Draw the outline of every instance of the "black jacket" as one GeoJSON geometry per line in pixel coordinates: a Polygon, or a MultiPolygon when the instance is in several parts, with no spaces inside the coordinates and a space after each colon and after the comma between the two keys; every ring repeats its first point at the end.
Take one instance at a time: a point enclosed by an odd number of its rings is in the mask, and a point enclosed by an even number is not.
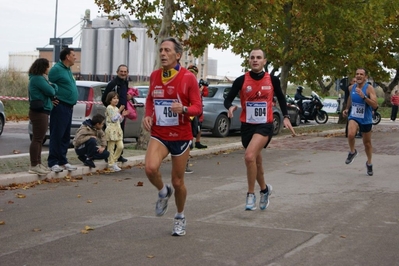
{"type": "Polygon", "coordinates": [[[124,80],[116,76],[114,79],[109,82],[107,86],[102,95],[102,101],[105,106],[108,106],[107,102],[106,104],[106,99],[109,92],[114,91],[118,92],[119,98],[119,102],[117,106],[118,108],[122,105],[126,106],[127,104],[128,81],[129,80],[124,80]]]}

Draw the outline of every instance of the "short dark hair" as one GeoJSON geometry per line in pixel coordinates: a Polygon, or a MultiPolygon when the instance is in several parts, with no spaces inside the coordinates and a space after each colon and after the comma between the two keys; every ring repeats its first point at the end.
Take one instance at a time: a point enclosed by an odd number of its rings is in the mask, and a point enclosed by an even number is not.
{"type": "Polygon", "coordinates": [[[116,96],[117,96],[119,100],[119,96],[118,93],[114,91],[110,91],[107,95],[106,99],[106,103],[109,105],[112,99],[116,96]]]}
{"type": "Polygon", "coordinates": [[[128,72],[129,70],[128,66],[124,64],[120,64],[118,67],[116,72],[120,72],[119,71],[121,67],[126,67],[128,72]]]}
{"type": "Polygon", "coordinates": [[[361,67],[359,68],[357,68],[356,71],[359,70],[364,70],[365,74],[365,76],[368,76],[368,72],[365,68],[361,67]]]}
{"type": "Polygon", "coordinates": [[[65,60],[67,55],[68,55],[72,52],[70,51],[74,51],[74,49],[72,48],[66,47],[68,48],[64,48],[60,53],[60,60],[63,61],[65,60]]]}
{"type": "Polygon", "coordinates": [[[105,117],[101,114],[97,113],[99,114],[94,115],[92,119],[92,125],[101,124],[105,119],[105,117]]]}
{"type": "Polygon", "coordinates": [[[257,51],[258,50],[262,51],[263,55],[266,60],[267,56],[266,58],[266,52],[262,49],[258,47],[256,47],[252,49],[251,52],[253,51],[257,51]]]}
{"type": "Polygon", "coordinates": [[[29,70],[28,73],[32,75],[42,75],[46,72],[47,68],[49,68],[50,65],[48,59],[44,58],[39,58],[34,61],[29,70]]]}
{"type": "MultiPolygon", "coordinates": [[[[174,48],[175,52],[181,54],[179,55],[183,56],[183,47],[179,41],[175,38],[171,37],[168,37],[164,39],[161,41],[161,45],[164,42],[169,41],[174,43],[174,48]]],[[[178,62],[180,61],[179,59],[178,62]]]]}

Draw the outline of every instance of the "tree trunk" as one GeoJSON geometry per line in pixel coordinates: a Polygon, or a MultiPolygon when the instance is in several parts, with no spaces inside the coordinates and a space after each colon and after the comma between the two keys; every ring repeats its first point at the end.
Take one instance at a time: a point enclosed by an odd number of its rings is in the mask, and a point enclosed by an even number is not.
{"type": "MultiPolygon", "coordinates": [[[[158,56],[159,51],[160,41],[170,36],[172,20],[174,12],[173,7],[173,0],[164,0],[164,7],[162,21],[161,28],[157,37],[156,42],[155,51],[157,55],[154,64],[154,70],[160,68],[161,64],[159,54],[158,56]]],[[[141,150],[146,150],[149,142],[150,136],[150,132],[145,130],[142,123],[141,128],[140,135],[137,141],[136,149],[141,150]]],[[[145,117],[145,112],[144,115],[145,117]]]]}
{"type": "Polygon", "coordinates": [[[291,70],[292,64],[288,62],[287,62],[282,66],[281,71],[280,81],[282,90],[284,94],[286,94],[288,82],[289,71],[291,70]]]}
{"type": "Polygon", "coordinates": [[[318,82],[320,87],[321,87],[321,94],[322,96],[329,95],[329,92],[331,88],[335,83],[336,82],[332,79],[328,85],[325,85],[323,81],[319,79],[317,82],[318,82]]]}

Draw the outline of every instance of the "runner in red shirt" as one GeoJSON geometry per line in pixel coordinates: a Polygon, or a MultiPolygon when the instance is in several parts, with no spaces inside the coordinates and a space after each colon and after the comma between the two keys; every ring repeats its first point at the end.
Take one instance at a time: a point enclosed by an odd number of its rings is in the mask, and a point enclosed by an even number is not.
{"type": "Polygon", "coordinates": [[[234,82],[230,91],[225,100],[224,104],[228,112],[228,117],[232,118],[237,106],[231,104],[239,92],[241,101],[242,111],[240,115],[241,127],[241,137],[242,143],[245,149],[245,162],[247,170],[248,191],[246,199],[246,203],[245,210],[256,210],[255,181],[257,181],[260,187],[260,201],[259,206],[261,210],[265,210],[269,204],[269,196],[272,192],[272,186],[265,183],[264,176],[264,170],[262,164],[262,149],[267,147],[273,135],[273,96],[277,97],[282,112],[284,116],[283,122],[285,127],[290,129],[294,137],[296,132],[292,128],[287,110],[285,97],[281,89],[280,82],[277,77],[273,77],[263,70],[267,61],[264,51],[260,49],[253,49],[250,54],[249,62],[251,70],[244,75],[237,78],[234,82]]]}
{"type": "Polygon", "coordinates": [[[168,206],[168,201],[175,189],[175,200],[177,207],[177,212],[175,216],[172,235],[177,236],[185,235],[186,220],[184,214],[184,209],[187,193],[184,181],[184,176],[186,164],[189,156],[189,147],[193,139],[190,120],[190,116],[197,116],[202,113],[202,106],[196,78],[191,72],[180,66],[179,61],[183,52],[183,48],[179,42],[173,38],[167,38],[162,41],[159,50],[162,68],[155,71],[151,74],[149,92],[146,101],[146,108],[145,117],[143,121],[144,128],[151,133],[151,137],[148,146],[145,158],[145,171],[149,180],[159,191],[159,196],[156,205],[156,215],[161,216],[166,213],[168,206]],[[173,186],[163,183],[161,174],[159,169],[163,159],[167,157],[170,152],[172,159],[171,181],[173,186]]]}

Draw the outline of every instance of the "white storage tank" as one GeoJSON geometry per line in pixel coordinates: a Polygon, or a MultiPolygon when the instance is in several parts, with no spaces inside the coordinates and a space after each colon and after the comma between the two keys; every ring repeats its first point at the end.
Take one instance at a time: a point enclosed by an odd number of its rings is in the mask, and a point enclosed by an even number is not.
{"type": "Polygon", "coordinates": [[[110,22],[107,17],[98,17],[94,19],[93,18],[92,24],[92,28],[106,28],[110,27],[110,22]]]}
{"type": "Polygon", "coordinates": [[[158,56],[158,52],[156,50],[156,44],[154,39],[147,37],[147,35],[145,35],[145,42],[144,47],[146,47],[146,60],[144,61],[144,65],[142,75],[146,77],[149,77],[150,75],[154,70],[156,56],[158,56]]]}
{"type": "MultiPolygon", "coordinates": [[[[115,74],[115,72],[120,64],[125,64],[127,65],[128,57],[127,59],[128,54],[128,50],[129,44],[128,46],[129,39],[125,38],[122,38],[122,34],[127,30],[124,28],[115,28],[114,31],[113,43],[112,70],[115,74]]],[[[128,74],[131,75],[131,73],[128,74]]]]}
{"type": "Polygon", "coordinates": [[[97,80],[102,81],[109,81],[114,71],[112,69],[112,61],[113,29],[109,28],[99,28],[97,32],[97,41],[96,64],[96,70],[97,80]]]}
{"type": "Polygon", "coordinates": [[[94,80],[94,76],[96,72],[96,61],[97,39],[97,29],[90,28],[86,28],[82,30],[82,37],[81,60],[81,74],[84,80],[94,80]]]}
{"type": "Polygon", "coordinates": [[[145,39],[147,38],[145,30],[145,28],[132,28],[132,30],[136,36],[137,38],[136,42],[131,41],[129,47],[129,68],[130,76],[140,77],[143,73],[144,64],[144,60],[150,60],[145,56],[148,50],[145,46],[145,39]]]}
{"type": "Polygon", "coordinates": [[[39,51],[30,51],[26,52],[9,53],[9,69],[15,71],[24,73],[28,73],[31,66],[36,59],[39,58],[39,51]]]}

